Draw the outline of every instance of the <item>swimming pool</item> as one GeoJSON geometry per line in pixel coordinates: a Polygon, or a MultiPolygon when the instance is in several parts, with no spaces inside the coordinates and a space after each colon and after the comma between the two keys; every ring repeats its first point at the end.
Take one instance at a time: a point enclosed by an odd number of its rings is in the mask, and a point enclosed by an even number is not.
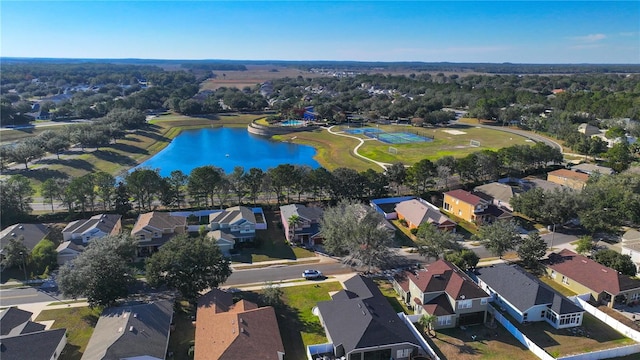
{"type": "Polygon", "coordinates": [[[288,120],[280,122],[281,127],[282,126],[301,126],[306,125],[307,122],[306,121],[298,120],[288,120]]]}

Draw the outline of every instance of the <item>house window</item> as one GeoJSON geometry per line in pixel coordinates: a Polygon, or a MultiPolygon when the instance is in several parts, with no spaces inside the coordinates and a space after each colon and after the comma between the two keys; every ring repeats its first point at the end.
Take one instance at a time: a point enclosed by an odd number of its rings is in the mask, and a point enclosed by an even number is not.
{"type": "Polygon", "coordinates": [[[640,293],[635,293],[631,295],[630,300],[634,301],[640,299],[640,293]]]}
{"type": "Polygon", "coordinates": [[[545,316],[546,311],[544,310],[542,310],[541,313],[541,318],[544,318],[545,316]]]}
{"type": "Polygon", "coordinates": [[[452,322],[451,317],[452,316],[441,316],[439,317],[438,318],[438,325],[442,326],[447,325],[451,325],[452,322]]]}
{"type": "Polygon", "coordinates": [[[482,300],[481,298],[481,305],[486,305],[488,303],[488,299],[487,298],[483,298],[482,300]]]}
{"type": "Polygon", "coordinates": [[[462,216],[460,215],[462,215],[462,211],[460,209],[458,212],[458,215],[462,216]]]}
{"type": "Polygon", "coordinates": [[[411,353],[411,349],[400,349],[402,350],[397,350],[397,354],[396,358],[407,358],[409,357],[411,353]]]}
{"type": "Polygon", "coordinates": [[[550,275],[551,277],[551,278],[555,279],[557,274],[556,275],[556,271],[554,270],[552,270],[550,275]]]}
{"type": "Polygon", "coordinates": [[[468,300],[462,300],[458,301],[458,309],[467,309],[472,307],[472,300],[470,299],[468,300]]]}
{"type": "Polygon", "coordinates": [[[528,317],[528,313],[524,313],[523,316],[523,321],[527,321],[528,317]]]}
{"type": "Polygon", "coordinates": [[[562,279],[562,283],[568,285],[569,283],[568,278],[565,276],[563,276],[562,279]]]}

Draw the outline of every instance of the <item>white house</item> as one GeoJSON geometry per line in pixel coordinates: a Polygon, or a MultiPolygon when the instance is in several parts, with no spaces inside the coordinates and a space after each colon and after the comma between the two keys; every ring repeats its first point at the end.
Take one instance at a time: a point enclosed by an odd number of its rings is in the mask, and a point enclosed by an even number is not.
{"type": "Polygon", "coordinates": [[[116,235],[120,233],[122,228],[121,221],[122,216],[115,214],[99,214],[87,219],[76,220],[70,223],[64,228],[62,232],[64,241],[70,241],[83,246],[93,239],[97,239],[109,235],[116,235]]]}

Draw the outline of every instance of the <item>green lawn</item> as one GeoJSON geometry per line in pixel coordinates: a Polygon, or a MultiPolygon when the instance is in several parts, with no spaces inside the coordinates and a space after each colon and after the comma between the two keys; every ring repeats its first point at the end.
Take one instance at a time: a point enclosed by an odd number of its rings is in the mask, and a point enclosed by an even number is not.
{"type": "Polygon", "coordinates": [[[291,260],[315,257],[315,253],[311,251],[298,247],[292,247],[287,242],[281,224],[279,227],[280,219],[279,211],[265,210],[265,214],[267,225],[267,230],[256,230],[256,237],[260,245],[256,248],[250,248],[242,249],[239,255],[232,258],[233,262],[248,263],[254,263],[275,260],[291,260]]]}
{"type": "Polygon", "coordinates": [[[102,308],[76,307],[72,308],[47,310],[42,311],[36,319],[35,322],[50,320],[55,320],[52,329],[63,328],[67,328],[67,343],[59,359],[64,360],[79,360],[85,350],[102,310],[102,308]]]}
{"type": "Polygon", "coordinates": [[[373,169],[380,172],[382,168],[373,163],[353,156],[353,149],[360,142],[357,140],[340,136],[334,135],[323,129],[318,130],[306,132],[297,132],[292,134],[272,136],[273,140],[286,141],[313,146],[317,151],[315,158],[322,166],[331,171],[335,170],[336,168],[343,167],[351,168],[357,171],[364,171],[368,169],[373,169]]]}
{"type": "Polygon", "coordinates": [[[311,285],[288,287],[282,288],[284,295],[284,301],[287,306],[279,312],[279,324],[281,333],[285,347],[285,352],[288,359],[301,359],[305,358],[306,346],[316,344],[328,342],[318,317],[312,314],[311,309],[320,301],[330,300],[329,292],[342,290],[341,284],[337,282],[328,282],[311,285]]]}
{"type": "Polygon", "coordinates": [[[405,303],[401,299],[395,290],[390,282],[386,280],[375,280],[375,282],[378,287],[397,313],[399,312],[403,312],[406,314],[412,314],[413,312],[409,310],[405,303]]]}

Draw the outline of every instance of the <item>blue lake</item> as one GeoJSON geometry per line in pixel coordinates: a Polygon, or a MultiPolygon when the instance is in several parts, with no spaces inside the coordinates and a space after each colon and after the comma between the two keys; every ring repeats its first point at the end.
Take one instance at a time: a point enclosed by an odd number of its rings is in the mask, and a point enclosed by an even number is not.
{"type": "Polygon", "coordinates": [[[251,168],[259,168],[265,170],[275,167],[281,164],[306,165],[315,168],[321,167],[313,158],[317,151],[310,146],[275,141],[257,135],[251,134],[244,128],[212,128],[184,131],[174,139],[168,146],[151,158],[137,166],[136,168],[145,167],[153,169],[159,169],[162,176],[169,176],[171,171],[180,170],[188,175],[194,168],[206,165],[211,165],[224,169],[227,174],[232,172],[235,166],[243,166],[246,172],[251,168]]]}

